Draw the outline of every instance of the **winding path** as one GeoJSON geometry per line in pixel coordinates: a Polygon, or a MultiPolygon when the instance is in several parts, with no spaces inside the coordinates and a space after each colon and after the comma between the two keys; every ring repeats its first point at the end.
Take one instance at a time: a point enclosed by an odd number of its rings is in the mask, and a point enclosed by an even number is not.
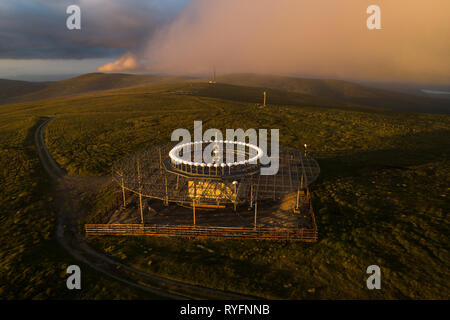
{"type": "MultiPolygon", "coordinates": [[[[34,135],[34,141],[43,166],[50,177],[55,188],[56,222],[56,237],[61,246],[76,259],[88,265],[94,269],[112,278],[166,299],[254,299],[254,297],[246,296],[233,293],[190,284],[150,274],[133,268],[116,261],[89,246],[78,229],[78,223],[80,216],[80,212],[74,209],[78,194],[77,185],[83,184],[83,180],[89,179],[93,181],[93,178],[70,177],[60,168],[52,157],[46,145],[44,133],[46,126],[56,117],[51,117],[38,126],[34,135]]],[[[104,177],[88,185],[95,185],[106,181],[104,177]]]]}

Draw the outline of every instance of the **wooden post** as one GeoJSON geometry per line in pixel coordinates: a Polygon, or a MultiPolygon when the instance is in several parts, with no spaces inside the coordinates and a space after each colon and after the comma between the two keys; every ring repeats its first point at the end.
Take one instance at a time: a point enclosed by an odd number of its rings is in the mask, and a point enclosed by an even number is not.
{"type": "Polygon", "coordinates": [[[195,227],[196,223],[196,219],[195,204],[195,199],[193,199],[193,224],[195,227]]]}
{"type": "Polygon", "coordinates": [[[125,209],[126,205],[126,198],[124,184],[124,180],[122,176],[121,186],[122,188],[123,202],[123,206],[125,209]]]}
{"type": "Polygon", "coordinates": [[[143,218],[143,214],[142,199],[142,195],[143,194],[139,193],[140,209],[141,221],[142,225],[144,222],[143,218]]]}
{"type": "Polygon", "coordinates": [[[160,161],[159,166],[161,170],[162,168],[162,158],[161,149],[159,146],[159,155],[160,161]]]}
{"type": "Polygon", "coordinates": [[[164,202],[165,206],[168,206],[168,188],[167,177],[165,174],[165,200],[164,202]]]}
{"type": "Polygon", "coordinates": [[[250,208],[253,208],[253,184],[251,184],[251,191],[250,204],[250,208]]]}
{"type": "Polygon", "coordinates": [[[138,159],[137,165],[138,181],[139,189],[139,193],[140,211],[141,221],[142,225],[144,223],[143,216],[142,199],[142,189],[141,182],[140,167],[140,163],[138,159]]]}
{"type": "Polygon", "coordinates": [[[194,189],[193,206],[193,224],[195,227],[196,223],[196,214],[195,209],[196,195],[197,191],[196,189],[196,185],[195,181],[193,181],[194,189]]]}
{"type": "Polygon", "coordinates": [[[298,211],[299,205],[299,201],[300,193],[300,189],[297,190],[297,195],[296,208],[298,211]]]}
{"type": "Polygon", "coordinates": [[[256,231],[257,221],[257,202],[255,202],[255,207],[254,222],[254,228],[256,231]]]}
{"type": "Polygon", "coordinates": [[[177,175],[176,189],[177,191],[179,187],[179,175],[177,175]]]}

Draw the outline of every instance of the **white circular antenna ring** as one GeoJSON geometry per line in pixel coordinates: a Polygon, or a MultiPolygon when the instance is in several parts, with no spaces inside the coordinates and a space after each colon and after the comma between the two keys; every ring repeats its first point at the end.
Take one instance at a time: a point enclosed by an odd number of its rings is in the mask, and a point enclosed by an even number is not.
{"type": "Polygon", "coordinates": [[[216,163],[193,162],[182,158],[180,155],[180,151],[184,148],[191,145],[200,144],[209,144],[207,143],[221,144],[225,143],[226,144],[242,145],[250,149],[252,154],[257,153],[253,157],[247,160],[241,161],[231,162],[227,162],[223,163],[222,167],[226,166],[234,166],[250,164],[254,163],[262,157],[264,153],[263,150],[256,145],[248,143],[236,141],[222,140],[210,140],[206,141],[197,141],[178,145],[171,149],[169,153],[169,156],[173,164],[177,164],[181,163],[186,165],[195,166],[206,166],[210,167],[215,165],[216,163]]]}

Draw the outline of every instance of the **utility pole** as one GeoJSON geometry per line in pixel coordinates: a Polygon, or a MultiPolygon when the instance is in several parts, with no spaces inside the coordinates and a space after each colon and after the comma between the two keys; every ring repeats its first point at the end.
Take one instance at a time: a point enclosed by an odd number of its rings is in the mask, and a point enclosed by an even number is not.
{"type": "Polygon", "coordinates": [[[213,79],[211,80],[209,80],[209,84],[215,84],[216,82],[216,70],[214,65],[213,70],[213,79]]]}

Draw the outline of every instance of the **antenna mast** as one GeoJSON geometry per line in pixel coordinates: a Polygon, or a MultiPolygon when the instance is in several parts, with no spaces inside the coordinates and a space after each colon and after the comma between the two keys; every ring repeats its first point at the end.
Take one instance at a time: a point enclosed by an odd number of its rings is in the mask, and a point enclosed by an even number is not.
{"type": "Polygon", "coordinates": [[[210,84],[215,84],[216,82],[216,70],[214,65],[213,67],[213,79],[208,82],[210,84]]]}

